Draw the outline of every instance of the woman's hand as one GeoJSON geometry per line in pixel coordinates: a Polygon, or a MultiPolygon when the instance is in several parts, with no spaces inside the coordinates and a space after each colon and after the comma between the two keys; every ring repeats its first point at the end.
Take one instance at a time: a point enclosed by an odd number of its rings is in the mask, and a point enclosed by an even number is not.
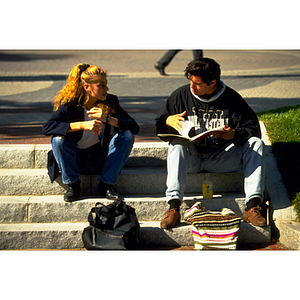
{"type": "Polygon", "coordinates": [[[96,119],[95,120],[79,122],[70,123],[70,126],[68,132],[73,132],[81,130],[85,130],[92,131],[94,134],[99,135],[103,128],[103,122],[96,119]]]}
{"type": "Polygon", "coordinates": [[[178,131],[182,130],[182,121],[183,121],[186,119],[183,117],[186,113],[186,111],[182,112],[184,113],[169,116],[166,120],[166,124],[171,127],[178,131]]]}
{"type": "Polygon", "coordinates": [[[98,107],[94,107],[88,111],[87,112],[87,113],[89,117],[97,119],[103,122],[106,122],[107,118],[107,114],[103,111],[104,110],[98,107]]]}
{"type": "Polygon", "coordinates": [[[94,134],[99,135],[102,130],[103,126],[103,123],[101,121],[97,120],[90,120],[92,121],[87,121],[83,122],[84,130],[92,131],[94,134]]]}

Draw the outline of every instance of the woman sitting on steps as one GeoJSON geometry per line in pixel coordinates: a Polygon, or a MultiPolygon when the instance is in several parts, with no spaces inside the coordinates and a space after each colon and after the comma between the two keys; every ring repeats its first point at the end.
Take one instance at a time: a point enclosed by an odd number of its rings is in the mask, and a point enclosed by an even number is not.
{"type": "Polygon", "coordinates": [[[139,126],[120,105],[117,96],[108,93],[106,74],[101,68],[87,64],[78,64],[71,70],[66,84],[54,98],[54,111],[51,117],[43,126],[43,135],[52,136],[51,140],[52,150],[49,155],[48,164],[49,175],[52,183],[58,175],[58,167],[61,172],[63,183],[68,185],[68,189],[63,199],[68,202],[76,200],[80,194],[80,174],[100,174],[99,195],[112,200],[119,200],[119,195],[114,189],[118,176],[122,170],[133,146],[135,134],[139,133],[139,126]]]}

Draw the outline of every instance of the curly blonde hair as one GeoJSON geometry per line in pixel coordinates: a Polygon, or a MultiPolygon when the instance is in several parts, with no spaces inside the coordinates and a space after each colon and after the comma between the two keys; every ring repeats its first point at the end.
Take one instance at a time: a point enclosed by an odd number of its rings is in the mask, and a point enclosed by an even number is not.
{"type": "Polygon", "coordinates": [[[92,83],[98,80],[94,76],[106,76],[106,71],[104,71],[100,68],[96,66],[85,64],[80,63],[73,67],[70,72],[66,84],[59,92],[54,98],[53,103],[53,110],[55,111],[61,106],[59,105],[76,103],[82,107],[87,102],[89,95],[84,89],[83,85],[86,83],[92,83]]]}

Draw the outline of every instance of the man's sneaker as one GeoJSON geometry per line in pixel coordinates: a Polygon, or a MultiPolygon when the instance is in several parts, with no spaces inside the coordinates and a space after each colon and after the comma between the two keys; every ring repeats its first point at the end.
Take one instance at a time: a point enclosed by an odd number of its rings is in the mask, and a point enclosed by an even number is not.
{"type": "Polygon", "coordinates": [[[248,211],[244,210],[243,217],[244,221],[250,223],[255,226],[261,226],[259,227],[267,226],[267,223],[265,218],[260,214],[261,207],[253,207],[248,211]]]}
{"type": "Polygon", "coordinates": [[[166,214],[166,215],[162,221],[161,220],[160,227],[164,229],[169,229],[174,227],[180,223],[180,216],[179,212],[177,208],[173,208],[175,209],[170,209],[164,213],[166,214]]]}
{"type": "Polygon", "coordinates": [[[70,202],[74,201],[79,197],[80,193],[80,180],[78,179],[75,183],[69,184],[68,185],[68,189],[64,196],[64,201],[66,202],[70,202]]]}

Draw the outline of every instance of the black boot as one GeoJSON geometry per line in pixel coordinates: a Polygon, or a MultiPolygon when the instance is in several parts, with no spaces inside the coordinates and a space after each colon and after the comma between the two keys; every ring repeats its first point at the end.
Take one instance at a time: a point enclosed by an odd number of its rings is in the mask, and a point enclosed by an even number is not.
{"type": "Polygon", "coordinates": [[[105,197],[110,200],[119,200],[119,195],[114,189],[112,185],[109,185],[105,183],[101,180],[100,179],[99,189],[100,195],[101,197],[105,197]]]}
{"type": "Polygon", "coordinates": [[[75,201],[79,196],[80,194],[80,180],[78,179],[77,181],[71,184],[68,184],[68,189],[64,196],[64,201],[69,202],[75,201]]]}

